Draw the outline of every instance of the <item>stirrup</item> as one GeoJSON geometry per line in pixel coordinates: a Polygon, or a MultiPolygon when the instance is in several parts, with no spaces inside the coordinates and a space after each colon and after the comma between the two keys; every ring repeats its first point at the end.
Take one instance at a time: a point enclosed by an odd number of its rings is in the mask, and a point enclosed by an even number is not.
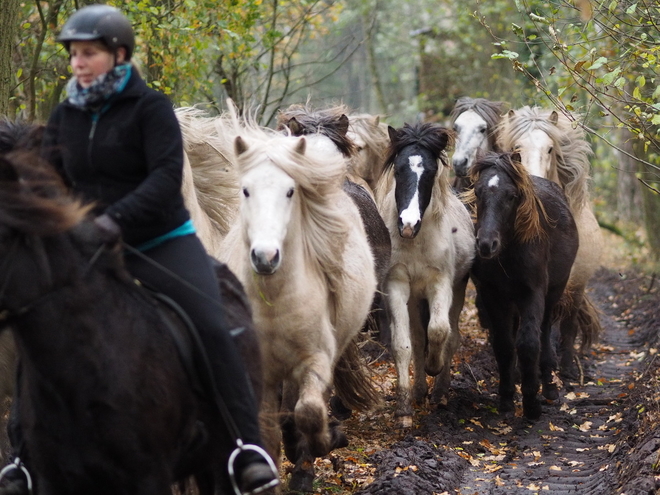
{"type": "Polygon", "coordinates": [[[252,444],[243,444],[242,439],[237,439],[236,442],[237,446],[232,452],[228,461],[228,472],[232,486],[236,495],[256,495],[276,486],[279,484],[279,476],[276,465],[272,459],[262,447],[252,444]],[[274,480],[248,493],[241,492],[236,479],[236,473],[234,467],[237,456],[246,451],[252,451],[257,453],[263,457],[272,471],[274,480]]]}
{"type": "Polygon", "coordinates": [[[22,462],[19,457],[16,457],[13,462],[5,466],[0,472],[0,481],[5,478],[8,473],[14,470],[22,471],[26,478],[28,492],[31,495],[33,494],[33,488],[32,479],[30,474],[28,470],[22,462]]]}

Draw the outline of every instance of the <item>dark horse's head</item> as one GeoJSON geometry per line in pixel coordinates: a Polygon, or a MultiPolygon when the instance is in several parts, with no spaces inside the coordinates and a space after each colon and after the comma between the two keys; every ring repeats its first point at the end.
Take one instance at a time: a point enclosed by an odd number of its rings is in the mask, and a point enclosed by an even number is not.
{"type": "Polygon", "coordinates": [[[520,155],[516,153],[499,153],[491,152],[480,159],[473,168],[471,178],[474,184],[472,195],[468,200],[476,210],[476,227],[477,251],[480,258],[489,259],[498,256],[506,243],[512,239],[522,242],[528,242],[543,234],[540,215],[544,210],[534,191],[532,180],[520,162],[520,155]]]}
{"type": "Polygon", "coordinates": [[[12,121],[4,117],[0,119],[0,154],[4,154],[14,150],[30,150],[37,151],[40,147],[44,129],[44,125],[33,124],[23,121],[12,121]]]}
{"type": "Polygon", "coordinates": [[[277,130],[283,130],[288,129],[292,135],[297,136],[320,134],[330,139],[342,154],[347,158],[353,156],[357,150],[356,146],[347,134],[349,127],[348,109],[342,105],[325,109],[315,110],[306,105],[295,104],[279,112],[277,120],[277,130]]]}
{"type": "Polygon", "coordinates": [[[388,127],[389,136],[391,141],[385,161],[387,169],[394,168],[395,186],[395,195],[398,214],[398,227],[400,235],[405,238],[414,238],[420,230],[423,216],[431,200],[433,188],[440,164],[444,167],[448,167],[447,156],[443,153],[449,144],[453,144],[453,133],[444,127],[434,123],[422,123],[413,125],[405,124],[402,128],[396,129],[388,127]]]}

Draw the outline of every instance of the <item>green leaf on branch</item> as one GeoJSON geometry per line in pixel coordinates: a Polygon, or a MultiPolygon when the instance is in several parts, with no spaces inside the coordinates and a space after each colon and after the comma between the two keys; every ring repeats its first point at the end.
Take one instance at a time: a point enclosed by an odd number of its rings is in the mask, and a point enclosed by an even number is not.
{"type": "Polygon", "coordinates": [[[508,50],[504,50],[500,53],[491,55],[492,60],[493,59],[505,59],[514,60],[518,59],[519,55],[517,52],[510,51],[508,50]]]}
{"type": "Polygon", "coordinates": [[[599,68],[606,64],[608,60],[606,57],[599,57],[599,58],[595,60],[593,64],[586,69],[587,70],[594,70],[599,68]]]}

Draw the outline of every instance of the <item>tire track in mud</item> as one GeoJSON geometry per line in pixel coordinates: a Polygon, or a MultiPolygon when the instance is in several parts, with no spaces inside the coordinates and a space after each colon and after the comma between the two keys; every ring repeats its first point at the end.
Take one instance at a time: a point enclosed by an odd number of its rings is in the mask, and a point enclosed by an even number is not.
{"type": "Polygon", "coordinates": [[[372,455],[370,461],[376,468],[375,481],[356,493],[365,494],[491,494],[607,494],[616,492],[616,470],[614,458],[618,448],[617,440],[625,418],[631,411],[624,408],[633,373],[639,366],[637,349],[624,324],[616,320],[620,310],[608,308],[607,288],[599,287],[597,295],[591,294],[592,300],[601,311],[603,331],[600,342],[582,362],[584,377],[583,383],[565,383],[558,402],[543,405],[543,414],[539,420],[531,422],[522,417],[521,409],[507,416],[497,414],[497,370],[490,346],[484,337],[465,344],[471,348],[469,356],[455,362],[456,368],[452,381],[452,392],[447,406],[439,408],[425,406],[416,410],[416,429],[394,444],[392,448],[372,455]]]}

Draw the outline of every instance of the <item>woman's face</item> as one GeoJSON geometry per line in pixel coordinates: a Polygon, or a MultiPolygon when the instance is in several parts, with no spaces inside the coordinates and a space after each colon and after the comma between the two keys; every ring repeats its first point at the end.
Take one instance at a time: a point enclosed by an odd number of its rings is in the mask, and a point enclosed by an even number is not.
{"type": "Polygon", "coordinates": [[[115,55],[111,52],[100,41],[94,40],[89,41],[71,41],[69,47],[70,59],[70,63],[73,73],[81,87],[85,88],[89,87],[98,76],[111,70],[115,64],[115,55]]]}

